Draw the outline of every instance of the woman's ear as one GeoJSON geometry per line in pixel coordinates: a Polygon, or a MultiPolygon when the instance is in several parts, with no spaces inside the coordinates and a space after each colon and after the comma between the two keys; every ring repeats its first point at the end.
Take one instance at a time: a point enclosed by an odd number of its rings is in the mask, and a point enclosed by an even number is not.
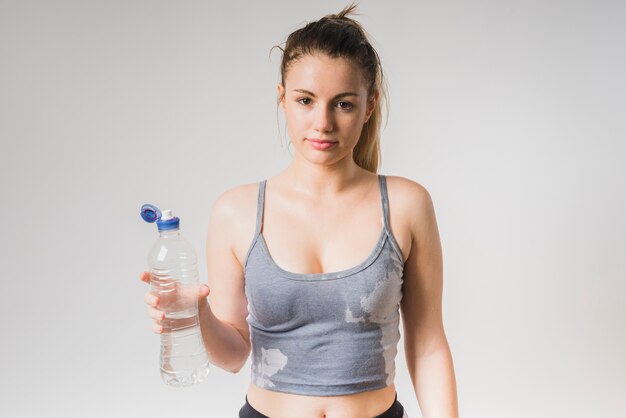
{"type": "Polygon", "coordinates": [[[370,98],[369,97],[366,115],[364,123],[368,122],[371,115],[375,109],[378,101],[379,99],[379,92],[377,89],[370,98]]]}
{"type": "Polygon", "coordinates": [[[278,83],[277,87],[278,97],[279,103],[284,112],[285,110],[285,90],[281,83],[278,83]]]}

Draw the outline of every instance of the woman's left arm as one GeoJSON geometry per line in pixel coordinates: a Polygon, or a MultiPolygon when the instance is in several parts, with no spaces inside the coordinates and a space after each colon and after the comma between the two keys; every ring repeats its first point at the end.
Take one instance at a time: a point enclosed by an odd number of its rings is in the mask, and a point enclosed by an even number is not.
{"type": "Polygon", "coordinates": [[[411,234],[411,249],[404,268],[403,296],[401,306],[404,335],[404,345],[408,369],[422,414],[426,418],[458,418],[458,403],[455,376],[452,357],[444,329],[442,317],[443,264],[441,244],[432,199],[427,190],[416,182],[403,182],[402,200],[406,199],[403,206],[408,209],[411,234]]]}

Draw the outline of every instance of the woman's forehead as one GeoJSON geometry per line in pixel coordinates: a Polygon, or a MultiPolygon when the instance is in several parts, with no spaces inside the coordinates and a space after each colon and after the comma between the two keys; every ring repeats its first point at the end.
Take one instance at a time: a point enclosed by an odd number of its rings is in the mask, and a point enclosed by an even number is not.
{"type": "Polygon", "coordinates": [[[361,90],[366,90],[366,88],[361,70],[348,59],[340,57],[336,58],[321,54],[309,55],[308,54],[301,57],[291,65],[287,73],[285,83],[287,91],[298,90],[306,90],[320,95],[329,94],[334,95],[339,93],[350,92],[361,93],[361,90]]]}

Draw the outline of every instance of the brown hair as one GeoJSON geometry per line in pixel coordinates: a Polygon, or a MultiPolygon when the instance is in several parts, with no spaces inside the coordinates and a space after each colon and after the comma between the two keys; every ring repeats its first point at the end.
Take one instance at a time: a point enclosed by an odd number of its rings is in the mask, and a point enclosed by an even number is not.
{"type": "MultiPolygon", "coordinates": [[[[380,131],[382,116],[382,101],[388,102],[387,91],[379,56],[369,41],[367,34],[361,25],[356,21],[348,17],[356,8],[357,4],[352,3],[337,14],[327,15],[291,33],[286,40],[284,49],[276,45],[283,53],[280,67],[281,83],[284,88],[286,75],[291,65],[304,55],[310,55],[316,53],[322,53],[334,58],[339,57],[349,59],[360,68],[367,84],[368,95],[370,100],[377,90],[380,95],[369,119],[364,125],[359,140],[353,151],[353,160],[361,167],[376,174],[381,157],[380,144],[380,131]]],[[[278,105],[284,97],[278,96],[278,105]]]]}

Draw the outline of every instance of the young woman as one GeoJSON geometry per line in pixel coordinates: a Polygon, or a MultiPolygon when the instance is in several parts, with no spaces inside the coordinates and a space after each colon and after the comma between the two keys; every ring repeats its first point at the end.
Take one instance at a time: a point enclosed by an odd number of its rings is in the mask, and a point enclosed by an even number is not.
{"type": "MultiPolygon", "coordinates": [[[[199,290],[199,311],[203,338],[211,363],[231,372],[238,372],[252,354],[252,378],[239,417],[308,418],[407,417],[397,397],[394,383],[400,314],[402,318],[407,364],[423,417],[458,417],[453,364],[442,321],[442,261],[441,246],[431,197],[423,186],[404,177],[377,175],[380,144],[381,101],[385,94],[379,58],[358,22],[348,17],[354,4],[335,15],[329,15],[290,34],[282,51],[281,80],[278,86],[278,102],[285,115],[294,157],[289,166],[272,178],[226,190],[213,205],[207,236],[208,285],[199,290]]],[[[146,301],[155,332],[162,332],[163,305],[148,291],[146,301]]],[[[150,275],[144,272],[140,278],[148,284],[150,275]]]]}

